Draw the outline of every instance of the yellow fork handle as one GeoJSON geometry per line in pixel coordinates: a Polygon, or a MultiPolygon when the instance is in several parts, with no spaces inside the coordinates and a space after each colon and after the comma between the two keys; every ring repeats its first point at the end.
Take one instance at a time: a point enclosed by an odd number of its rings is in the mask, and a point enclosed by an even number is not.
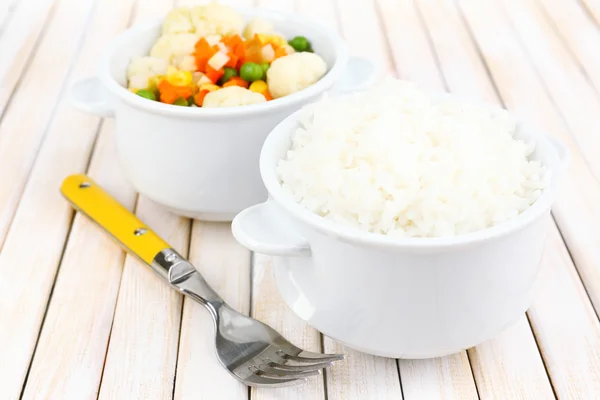
{"type": "Polygon", "coordinates": [[[162,251],[172,247],[151,230],[135,216],[86,175],[82,174],[68,176],[61,185],[61,193],[75,208],[86,215],[107,232],[129,251],[151,266],[156,255],[162,251]]]}

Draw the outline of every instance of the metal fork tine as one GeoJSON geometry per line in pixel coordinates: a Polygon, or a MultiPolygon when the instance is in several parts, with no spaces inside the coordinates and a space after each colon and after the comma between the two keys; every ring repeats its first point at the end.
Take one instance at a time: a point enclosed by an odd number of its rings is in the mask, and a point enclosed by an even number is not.
{"type": "Polygon", "coordinates": [[[313,362],[317,361],[322,362],[328,361],[329,362],[344,360],[345,356],[342,354],[323,354],[315,353],[307,351],[302,351],[296,355],[288,354],[289,353],[282,354],[282,357],[291,360],[299,362],[313,362]]]}
{"type": "Polygon", "coordinates": [[[320,375],[320,370],[296,371],[288,371],[267,366],[261,366],[255,374],[262,377],[272,378],[277,380],[288,379],[306,378],[317,375],[320,375]]]}
{"type": "Polygon", "coordinates": [[[295,379],[297,378],[274,379],[269,377],[261,376],[255,374],[248,377],[244,380],[244,383],[251,386],[264,387],[280,387],[293,386],[305,383],[308,381],[304,378],[295,379]]]}
{"type": "Polygon", "coordinates": [[[271,367],[287,371],[297,371],[318,370],[332,366],[334,362],[329,361],[325,362],[320,362],[312,364],[303,363],[299,365],[280,364],[272,362],[268,365],[271,367]]]}

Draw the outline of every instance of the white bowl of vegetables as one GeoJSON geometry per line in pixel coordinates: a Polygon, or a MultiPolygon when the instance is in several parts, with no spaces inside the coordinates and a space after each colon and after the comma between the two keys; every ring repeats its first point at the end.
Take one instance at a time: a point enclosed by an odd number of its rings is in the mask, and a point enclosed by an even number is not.
{"type": "Polygon", "coordinates": [[[138,191],[180,215],[206,220],[229,221],[241,210],[266,199],[267,193],[261,181],[258,166],[259,153],[266,135],[284,118],[327,91],[354,90],[371,84],[378,74],[374,64],[367,59],[349,56],[344,42],[335,32],[306,18],[293,14],[255,9],[241,10],[213,3],[208,5],[174,9],[163,19],[133,27],[116,37],[103,55],[97,76],[76,82],[71,91],[72,103],[82,110],[99,116],[114,117],[116,121],[116,142],[119,161],[126,176],[138,191]]]}

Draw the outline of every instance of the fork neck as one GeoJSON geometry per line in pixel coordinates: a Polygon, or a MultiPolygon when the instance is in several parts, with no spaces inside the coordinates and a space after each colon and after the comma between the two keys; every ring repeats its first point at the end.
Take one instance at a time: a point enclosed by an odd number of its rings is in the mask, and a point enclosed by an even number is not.
{"type": "Polygon", "coordinates": [[[225,304],[223,299],[214,291],[192,264],[173,249],[169,248],[162,251],[156,255],[151,265],[152,269],[168,281],[171,286],[186,295],[190,296],[208,309],[216,323],[219,315],[219,309],[225,304]]]}

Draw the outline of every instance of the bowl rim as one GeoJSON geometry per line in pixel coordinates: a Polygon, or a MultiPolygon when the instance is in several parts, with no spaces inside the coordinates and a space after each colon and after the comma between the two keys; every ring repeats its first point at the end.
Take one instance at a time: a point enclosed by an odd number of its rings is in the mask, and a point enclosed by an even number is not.
{"type": "MultiPolygon", "coordinates": [[[[230,117],[261,114],[275,112],[290,106],[295,106],[327,90],[337,81],[344,71],[349,57],[347,45],[335,31],[322,24],[303,16],[287,12],[254,8],[233,7],[246,18],[260,16],[268,19],[292,21],[296,24],[304,25],[312,32],[319,32],[324,36],[328,37],[332,44],[334,61],[325,75],[313,85],[290,95],[264,103],[241,106],[216,108],[188,107],[180,107],[148,100],[135,95],[116,81],[111,74],[110,64],[115,53],[131,38],[146,34],[148,31],[158,29],[162,23],[163,18],[158,18],[132,26],[115,37],[106,48],[100,62],[98,75],[102,83],[112,94],[125,103],[142,110],[156,114],[188,118],[225,117],[230,117]]],[[[306,36],[311,36],[309,31],[306,36]]]]}
{"type": "Polygon", "coordinates": [[[259,161],[261,177],[271,199],[295,219],[326,235],[339,238],[351,243],[376,247],[410,250],[439,250],[473,245],[508,236],[523,229],[550,211],[558,190],[558,183],[568,159],[561,161],[558,151],[552,141],[555,141],[564,148],[563,143],[540,132],[517,118],[517,129],[524,132],[534,140],[536,147],[540,147],[542,154],[540,158],[550,174],[548,185],[535,202],[518,216],[494,226],[468,233],[447,237],[393,237],[365,231],[326,219],[310,211],[295,201],[282,188],[272,163],[272,159],[279,143],[290,138],[298,126],[299,117],[304,110],[300,109],[286,118],[275,127],[264,142],[259,161]]]}

